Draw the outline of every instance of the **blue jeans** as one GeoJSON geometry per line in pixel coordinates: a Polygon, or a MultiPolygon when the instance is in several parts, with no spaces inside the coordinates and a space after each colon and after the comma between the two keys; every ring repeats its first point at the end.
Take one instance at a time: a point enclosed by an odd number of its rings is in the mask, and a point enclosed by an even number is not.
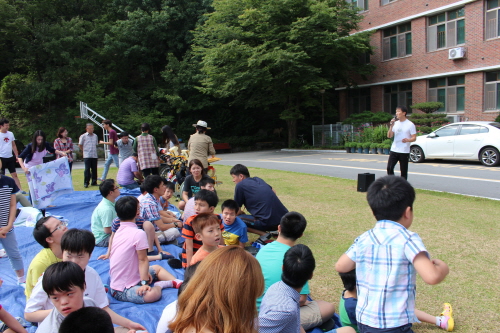
{"type": "MultiPolygon", "coordinates": [[[[123,302],[130,302],[138,304],[145,304],[144,297],[137,294],[137,290],[141,287],[140,283],[130,288],[122,290],[124,291],[119,291],[112,289],[111,290],[111,295],[116,299],[123,302]]],[[[152,278],[152,282],[158,281],[158,278],[155,271],[152,267],[149,267],[149,274],[151,274],[152,278]]]]}
{"type": "Polygon", "coordinates": [[[108,170],[113,160],[117,168],[119,167],[119,159],[118,154],[108,154],[108,158],[106,160],[104,165],[104,169],[101,179],[105,180],[107,176],[108,170]]]}
{"type": "Polygon", "coordinates": [[[9,258],[12,267],[15,271],[23,269],[24,267],[22,256],[20,254],[16,237],[14,230],[12,230],[6,234],[6,238],[0,238],[0,242],[5,250],[9,258]]]}
{"type": "Polygon", "coordinates": [[[131,190],[137,188],[141,187],[140,186],[137,182],[134,182],[134,183],[126,185],[122,185],[120,184],[118,185],[122,187],[122,188],[131,190]]]}

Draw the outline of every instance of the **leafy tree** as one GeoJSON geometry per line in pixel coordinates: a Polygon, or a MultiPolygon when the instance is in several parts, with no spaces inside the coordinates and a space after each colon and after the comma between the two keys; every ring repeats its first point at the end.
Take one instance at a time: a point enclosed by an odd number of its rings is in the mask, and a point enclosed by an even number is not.
{"type": "Polygon", "coordinates": [[[424,102],[420,103],[417,103],[410,106],[410,108],[419,110],[425,113],[429,114],[437,111],[441,108],[444,108],[445,105],[441,102],[424,102]]]}
{"type": "Polygon", "coordinates": [[[363,64],[357,61],[359,55],[371,52],[369,41],[370,33],[348,34],[355,29],[361,18],[353,7],[342,0],[285,0],[281,1],[265,0],[214,0],[213,5],[215,11],[207,15],[207,21],[195,31],[195,41],[194,50],[202,59],[202,71],[205,75],[200,90],[220,98],[232,97],[234,105],[241,105],[247,108],[257,108],[264,111],[280,104],[281,109],[280,118],[286,120],[288,127],[288,140],[290,144],[295,138],[297,120],[305,117],[304,107],[317,103],[315,94],[322,89],[330,89],[342,85],[353,85],[352,74],[356,73],[362,76],[371,73],[373,66],[363,64]]]}

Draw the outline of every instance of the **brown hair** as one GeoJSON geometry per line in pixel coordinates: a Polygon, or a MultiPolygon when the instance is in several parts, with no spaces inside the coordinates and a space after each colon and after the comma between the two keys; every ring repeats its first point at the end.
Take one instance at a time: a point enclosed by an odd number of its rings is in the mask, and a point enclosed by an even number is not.
{"type": "Polygon", "coordinates": [[[190,171],[193,165],[197,165],[197,166],[201,167],[202,171],[201,170],[201,175],[205,175],[206,173],[205,169],[202,163],[199,159],[194,159],[190,161],[188,165],[188,170],[190,171]]]}
{"type": "Polygon", "coordinates": [[[257,333],[255,322],[257,317],[256,300],[264,291],[264,282],[261,268],[258,262],[254,257],[239,246],[227,246],[216,250],[203,260],[186,288],[178,299],[178,309],[176,319],[169,325],[169,329],[177,333],[184,333],[193,327],[197,333],[205,329],[216,333],[257,333]]]}
{"type": "Polygon", "coordinates": [[[192,227],[195,234],[201,234],[203,229],[210,226],[215,225],[219,226],[220,224],[219,218],[215,214],[209,213],[203,213],[196,215],[192,222],[192,227]]]}
{"type": "Polygon", "coordinates": [[[62,136],[63,138],[62,133],[67,130],[66,129],[65,127],[61,127],[58,129],[57,136],[58,138],[62,138],[62,136]]]}

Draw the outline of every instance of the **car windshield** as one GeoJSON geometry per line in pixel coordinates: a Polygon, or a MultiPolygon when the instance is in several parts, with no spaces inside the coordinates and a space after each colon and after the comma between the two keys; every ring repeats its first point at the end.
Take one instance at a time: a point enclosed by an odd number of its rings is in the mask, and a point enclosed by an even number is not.
{"type": "Polygon", "coordinates": [[[487,124],[489,125],[496,128],[500,129],[500,123],[498,122],[494,122],[487,124]]]}

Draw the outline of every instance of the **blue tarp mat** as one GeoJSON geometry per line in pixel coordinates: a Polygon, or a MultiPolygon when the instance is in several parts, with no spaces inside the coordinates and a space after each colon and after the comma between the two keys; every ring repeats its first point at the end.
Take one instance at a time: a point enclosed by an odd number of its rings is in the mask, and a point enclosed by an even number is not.
{"type": "MultiPolygon", "coordinates": [[[[69,221],[68,228],[81,228],[90,230],[90,223],[92,212],[102,198],[99,191],[79,191],[67,195],[61,198],[57,207],[50,207],[46,210],[52,215],[61,216],[69,221]]],[[[150,332],[156,332],[156,327],[164,307],[177,298],[177,289],[168,288],[163,290],[161,300],[154,303],[138,305],[131,303],[117,301],[108,294],[111,308],[117,313],[144,326],[150,332]]],[[[4,281],[0,291],[0,304],[15,317],[24,317],[24,311],[26,300],[23,288],[17,286],[17,280],[8,258],[0,258],[0,276],[4,281]]],[[[33,228],[25,227],[16,227],[15,232],[23,259],[26,273],[32,259],[42,248],[34,239],[32,235],[33,228]]],[[[107,248],[100,248],[96,247],[88,264],[99,273],[104,284],[109,284],[109,261],[97,260],[98,256],[106,253],[107,248]]],[[[150,262],[150,265],[157,264],[165,268],[177,278],[182,279],[184,273],[183,269],[172,269],[164,259],[163,261],[150,262]]],[[[163,249],[176,256],[182,251],[177,245],[162,245],[163,249]]],[[[132,195],[136,196],[140,194],[138,189],[130,191],[122,190],[122,195],[132,195]]],[[[35,332],[36,328],[31,326],[27,331],[35,332]]]]}

